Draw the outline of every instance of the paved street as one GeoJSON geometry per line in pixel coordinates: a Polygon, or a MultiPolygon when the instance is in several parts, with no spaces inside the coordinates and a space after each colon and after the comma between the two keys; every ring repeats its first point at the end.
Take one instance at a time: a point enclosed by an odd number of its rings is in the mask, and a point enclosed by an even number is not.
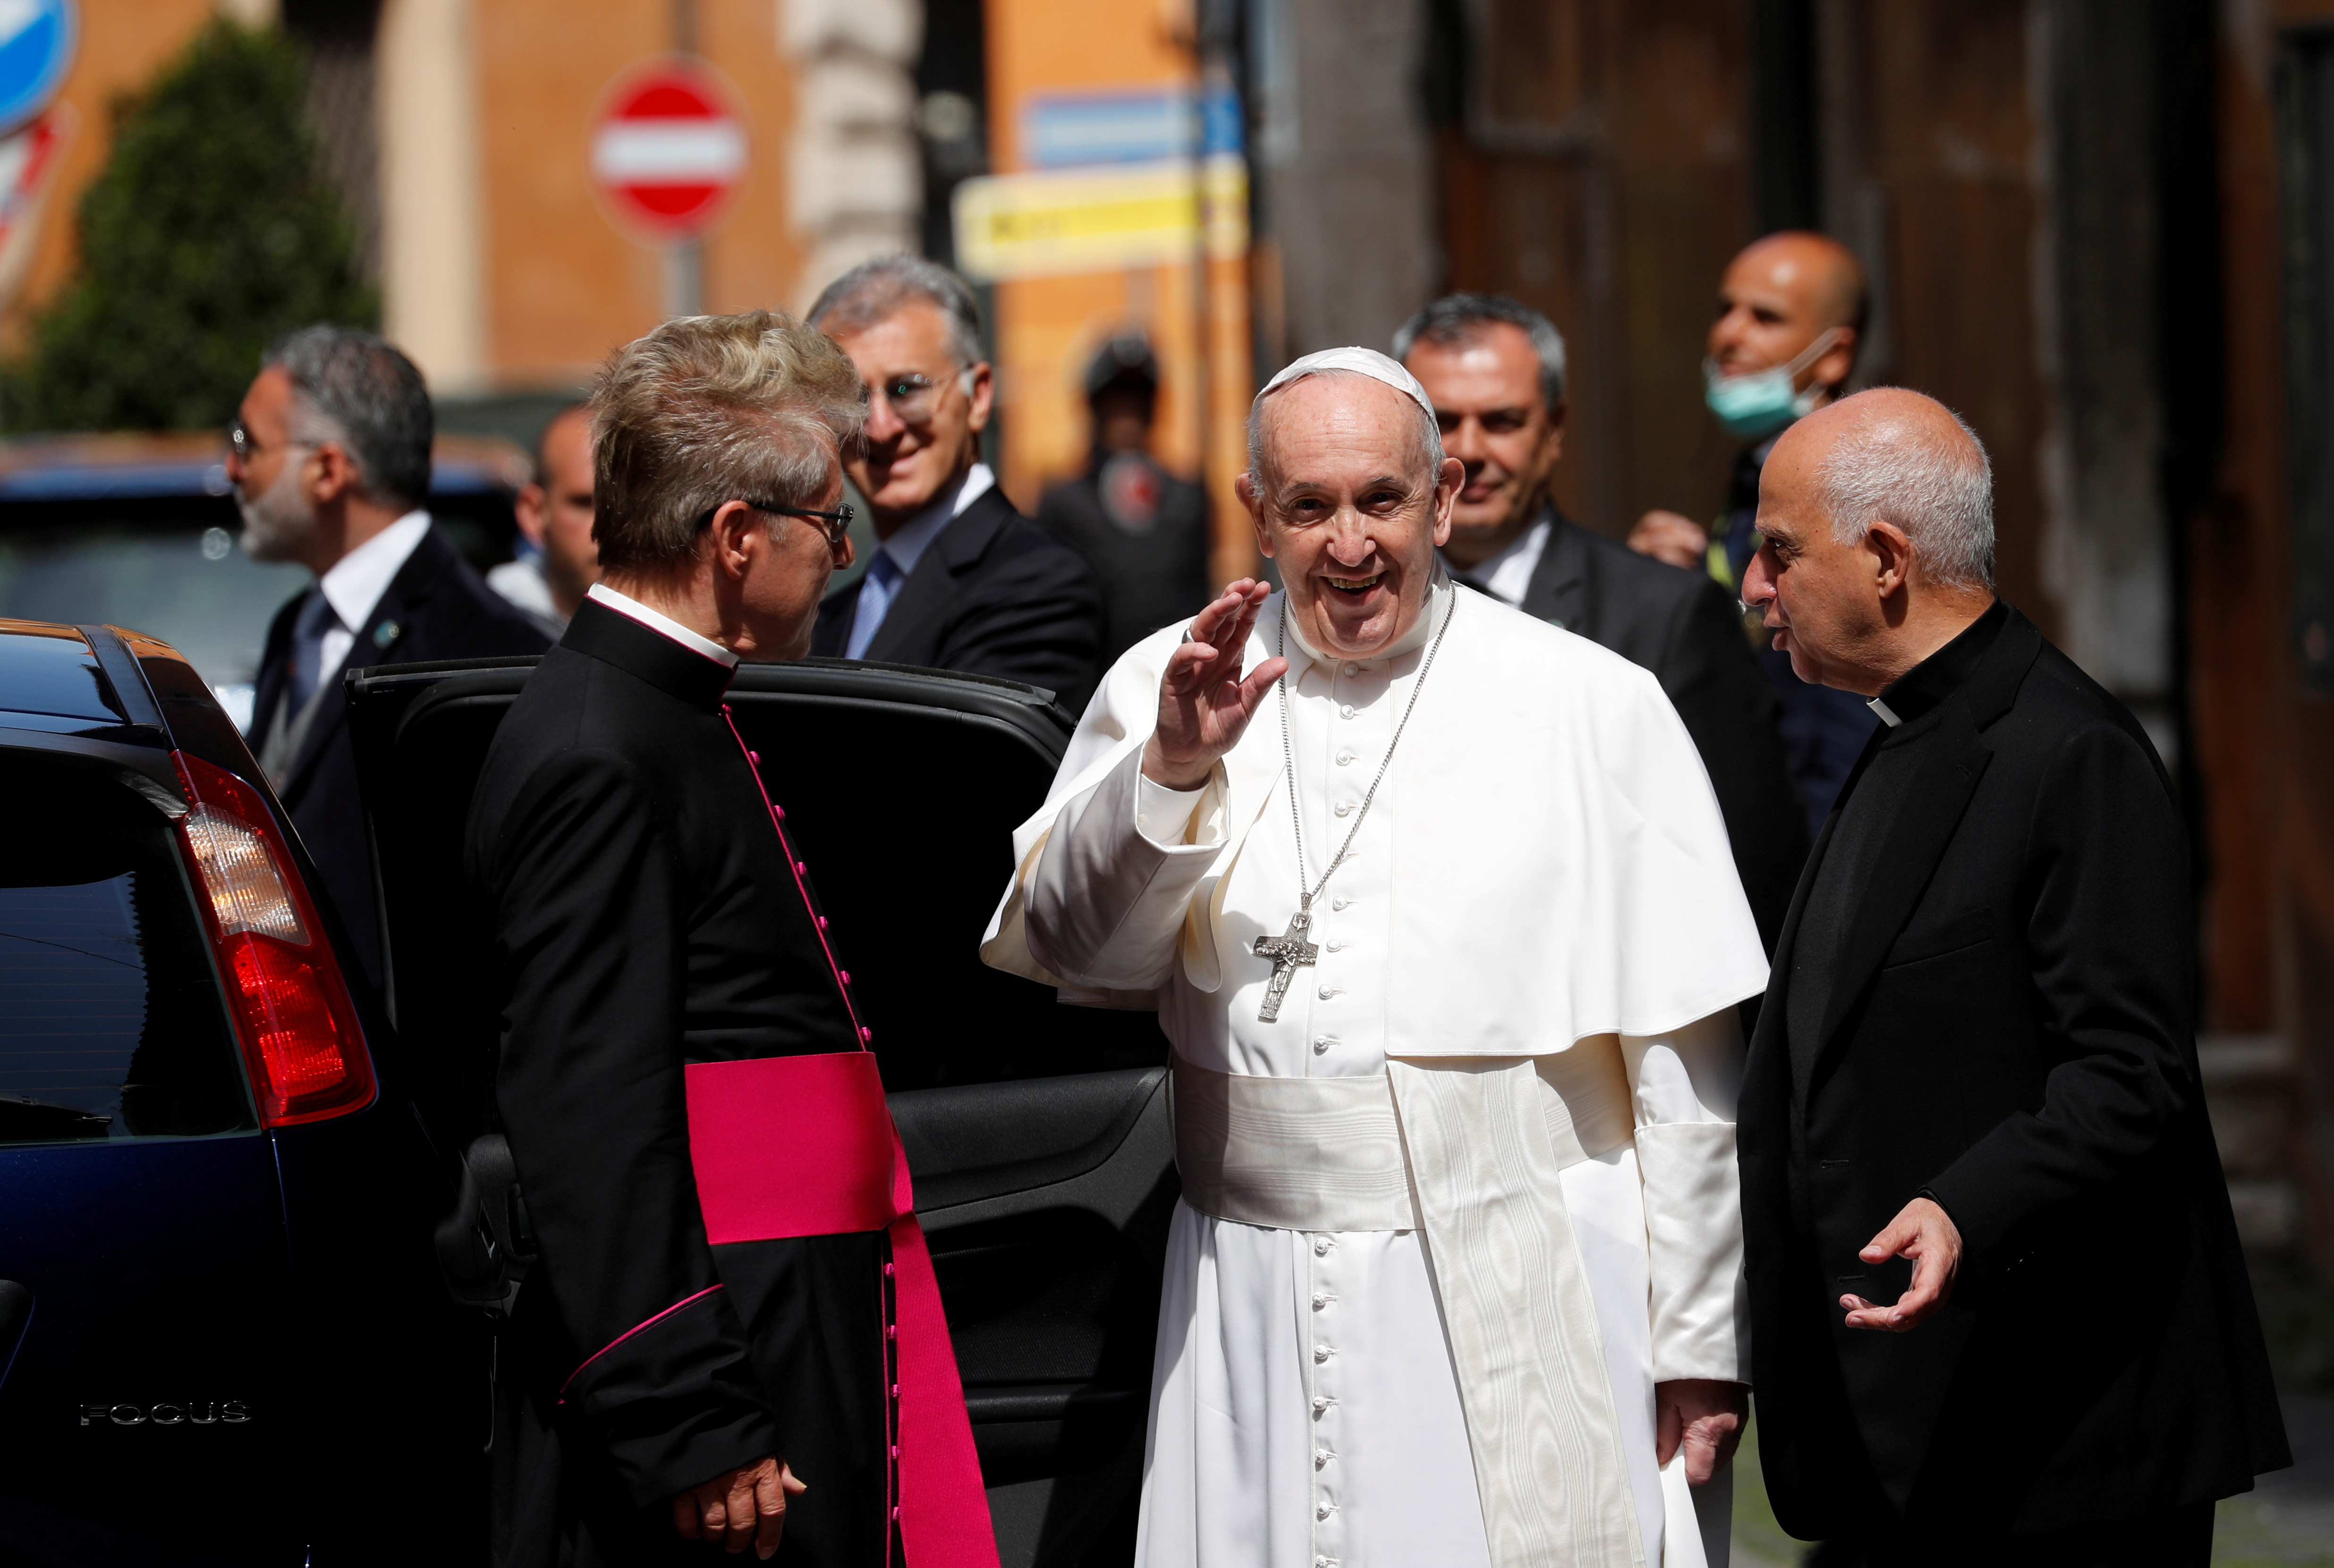
{"type": "MultiPolygon", "coordinates": [[[[2334,1568],[2334,1395],[2288,1388],[2281,1395],[2296,1463],[2292,1468],[2262,1477],[2254,1493],[2223,1503],[2216,1517],[2214,1568],[2334,1568]]],[[[1747,1444],[1739,1461],[1733,1568],[1794,1568],[1806,1548],[1782,1533],[1768,1510],[1753,1446],[1747,1444]]]]}

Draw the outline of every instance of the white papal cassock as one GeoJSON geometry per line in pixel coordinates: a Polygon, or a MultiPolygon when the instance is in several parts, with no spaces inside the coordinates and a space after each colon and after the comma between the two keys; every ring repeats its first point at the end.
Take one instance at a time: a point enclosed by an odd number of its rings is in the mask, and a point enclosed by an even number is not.
{"type": "MultiPolygon", "coordinates": [[[[1273,967],[1250,944],[1286,930],[1300,890],[1278,697],[1271,695],[1202,791],[1178,794],[1139,775],[1175,628],[1130,649],[1089,706],[1045,806],[1016,833],[1017,873],[982,948],[989,963],[1064,988],[1066,1001],[1157,1007],[1176,1056],[1177,1144],[1186,1188],[1169,1239],[1137,1559],[1143,1568],[1442,1568],[1468,1564],[1693,1568],[1725,1550],[1726,1484],[1689,1499],[1680,1461],[1657,1473],[1653,1425],[1656,1380],[1747,1378],[1732,1121],[1741,1047],[1732,1005],[1762,990],[1767,969],[1706,775],[1687,734],[1649,673],[1439,575],[1420,625],[1377,659],[1341,662],[1310,652],[1290,626],[1289,739],[1309,874],[1317,879],[1360,813],[1443,616],[1452,624],[1354,849],[1315,907],[1316,963],[1298,970],[1276,1022],[1258,1018],[1273,967]]],[[[1284,602],[1278,594],[1259,612],[1243,667],[1273,654],[1284,602]]]]}

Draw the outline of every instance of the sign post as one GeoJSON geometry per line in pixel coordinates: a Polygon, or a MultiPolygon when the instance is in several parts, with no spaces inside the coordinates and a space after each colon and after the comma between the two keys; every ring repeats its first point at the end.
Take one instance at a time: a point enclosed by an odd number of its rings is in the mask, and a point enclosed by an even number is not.
{"type": "Polygon", "coordinates": [[[699,59],[674,55],[622,76],[604,96],[591,131],[590,164],[595,188],[620,226],[668,249],[667,313],[670,315],[699,314],[704,306],[700,239],[728,210],[750,170],[749,123],[735,89],[699,59]]]}

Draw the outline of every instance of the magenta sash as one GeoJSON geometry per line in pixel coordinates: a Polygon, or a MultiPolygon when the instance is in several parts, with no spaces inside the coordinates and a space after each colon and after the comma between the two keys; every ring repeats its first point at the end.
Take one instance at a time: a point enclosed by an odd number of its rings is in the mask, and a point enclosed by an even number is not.
{"type": "Polygon", "coordinates": [[[994,1534],[950,1334],[926,1242],[914,1217],[911,1173],[885,1101],[875,1057],[865,1051],[689,1064],[686,1068],[687,1109],[693,1164],[709,1241],[717,1244],[882,1230],[890,1236],[893,1262],[884,1267],[892,1510],[910,1568],[998,1568],[994,1534]]]}

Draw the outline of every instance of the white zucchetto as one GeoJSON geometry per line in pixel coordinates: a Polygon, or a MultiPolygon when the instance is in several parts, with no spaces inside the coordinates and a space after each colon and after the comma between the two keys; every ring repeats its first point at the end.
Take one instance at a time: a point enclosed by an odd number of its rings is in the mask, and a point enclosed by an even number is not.
{"type": "Polygon", "coordinates": [[[1287,383],[1320,371],[1346,370],[1368,376],[1401,391],[1422,409],[1432,428],[1437,418],[1423,387],[1402,364],[1382,352],[1358,345],[1320,351],[1300,357],[1278,372],[1259,392],[1255,400],[1259,405],[1265,397],[1287,383]]]}

